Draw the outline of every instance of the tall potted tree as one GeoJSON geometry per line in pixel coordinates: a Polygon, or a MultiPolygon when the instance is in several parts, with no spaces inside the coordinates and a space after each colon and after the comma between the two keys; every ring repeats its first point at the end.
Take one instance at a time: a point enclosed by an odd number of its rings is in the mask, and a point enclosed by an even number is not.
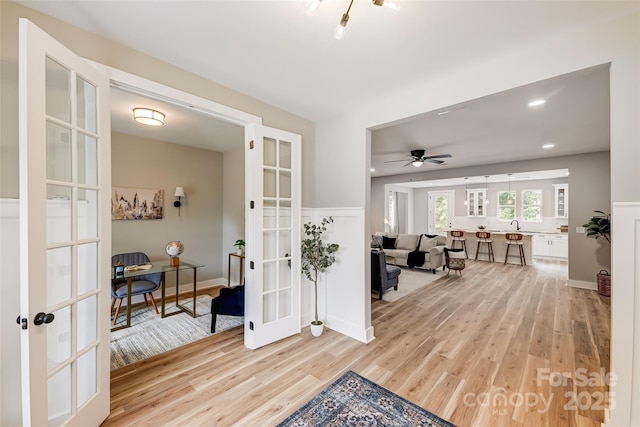
{"type": "MultiPolygon", "coordinates": [[[[596,240],[601,237],[610,243],[611,242],[610,231],[611,233],[610,215],[602,211],[593,211],[599,215],[593,216],[588,223],[582,225],[586,230],[588,238],[595,238],[596,240]]],[[[601,270],[597,275],[597,285],[599,294],[606,297],[610,297],[611,293],[611,276],[609,272],[605,270],[601,270]]]]}
{"type": "Polygon", "coordinates": [[[332,217],[325,217],[319,225],[309,222],[304,225],[304,232],[307,237],[301,241],[301,270],[309,281],[313,282],[314,286],[315,312],[314,320],[311,323],[311,331],[314,336],[318,336],[322,334],[323,328],[323,322],[319,320],[318,311],[318,282],[319,274],[325,272],[336,260],[335,253],[339,250],[339,245],[334,243],[325,243],[322,238],[327,229],[326,225],[334,222],[332,217]]]}

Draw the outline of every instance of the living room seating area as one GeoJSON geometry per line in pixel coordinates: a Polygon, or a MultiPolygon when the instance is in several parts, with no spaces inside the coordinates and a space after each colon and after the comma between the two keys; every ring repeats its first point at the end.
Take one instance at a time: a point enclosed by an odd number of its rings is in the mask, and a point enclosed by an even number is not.
{"type": "Polygon", "coordinates": [[[371,247],[380,249],[385,253],[386,257],[394,260],[393,264],[400,266],[405,266],[411,268],[419,268],[430,270],[435,274],[436,269],[445,264],[444,251],[446,240],[445,236],[421,234],[401,234],[381,232],[377,232],[372,236],[371,247]]]}

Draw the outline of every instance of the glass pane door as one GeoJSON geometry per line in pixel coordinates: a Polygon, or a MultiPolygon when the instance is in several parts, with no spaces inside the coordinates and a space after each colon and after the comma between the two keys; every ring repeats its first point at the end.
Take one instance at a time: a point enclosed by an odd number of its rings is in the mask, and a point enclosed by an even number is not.
{"type": "Polygon", "coordinates": [[[109,296],[110,218],[100,212],[109,210],[110,170],[110,132],[108,102],[108,80],[75,55],[26,20],[20,19],[20,43],[29,49],[21,49],[20,66],[20,167],[21,251],[21,314],[27,322],[22,337],[28,350],[21,359],[29,365],[23,372],[23,418],[24,425],[99,425],[109,412],[109,354],[110,350],[108,316],[109,296]]]}

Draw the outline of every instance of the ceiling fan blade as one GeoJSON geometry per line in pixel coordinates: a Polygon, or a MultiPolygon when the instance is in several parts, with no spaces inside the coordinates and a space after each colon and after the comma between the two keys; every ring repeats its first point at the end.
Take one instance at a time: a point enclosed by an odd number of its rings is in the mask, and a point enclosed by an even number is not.
{"type": "Polygon", "coordinates": [[[404,165],[402,166],[405,167],[412,164],[414,160],[410,161],[404,165]]]}
{"type": "Polygon", "coordinates": [[[384,163],[400,162],[405,161],[403,162],[409,161],[413,161],[410,159],[401,159],[401,160],[385,161],[384,163]]]}
{"type": "Polygon", "coordinates": [[[445,161],[433,159],[425,159],[425,161],[436,164],[443,164],[444,162],[445,161]]]}
{"type": "Polygon", "coordinates": [[[440,155],[435,155],[423,157],[423,160],[433,159],[442,158],[449,158],[453,157],[449,154],[442,154],[440,155]]]}

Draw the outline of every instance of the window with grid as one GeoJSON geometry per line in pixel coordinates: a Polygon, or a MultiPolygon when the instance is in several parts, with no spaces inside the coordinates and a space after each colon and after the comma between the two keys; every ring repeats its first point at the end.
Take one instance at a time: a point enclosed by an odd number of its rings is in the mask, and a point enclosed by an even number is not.
{"type": "Polygon", "coordinates": [[[542,190],[538,189],[533,190],[524,190],[522,194],[522,215],[523,221],[532,222],[542,222],[542,217],[541,213],[542,209],[542,190]]]}
{"type": "Polygon", "coordinates": [[[516,202],[516,198],[515,191],[503,191],[498,193],[498,219],[504,221],[510,221],[515,219],[516,202]]]}

